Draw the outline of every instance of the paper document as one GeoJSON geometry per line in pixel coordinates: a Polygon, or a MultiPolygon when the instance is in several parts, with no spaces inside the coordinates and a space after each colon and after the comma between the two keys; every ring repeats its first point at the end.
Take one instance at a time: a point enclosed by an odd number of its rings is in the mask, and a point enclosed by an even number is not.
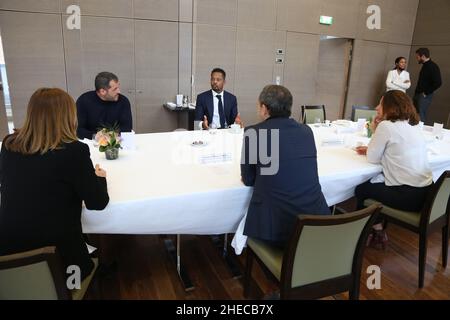
{"type": "Polygon", "coordinates": [[[322,146],[325,146],[330,145],[328,146],[337,145],[342,145],[344,142],[343,138],[339,137],[328,137],[323,139],[322,140],[322,146]]]}
{"type": "Polygon", "coordinates": [[[200,163],[203,164],[219,163],[226,162],[230,162],[232,161],[232,157],[231,154],[215,154],[213,155],[206,155],[200,156],[200,163]]]}
{"type": "Polygon", "coordinates": [[[121,146],[126,150],[134,150],[135,148],[135,132],[133,131],[131,132],[122,132],[121,134],[121,138],[123,139],[121,142],[121,146]]]}

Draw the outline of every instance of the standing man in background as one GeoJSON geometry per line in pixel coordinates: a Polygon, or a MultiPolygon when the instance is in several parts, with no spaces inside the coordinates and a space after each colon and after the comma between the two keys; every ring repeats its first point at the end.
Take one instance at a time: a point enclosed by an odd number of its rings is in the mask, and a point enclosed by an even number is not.
{"type": "Polygon", "coordinates": [[[431,60],[430,53],[428,48],[419,48],[416,52],[416,58],[419,64],[423,65],[419,75],[417,86],[415,91],[414,102],[415,107],[420,115],[421,121],[426,122],[426,117],[428,108],[432,102],[433,94],[442,84],[441,76],[439,67],[435,62],[431,60]]]}
{"type": "Polygon", "coordinates": [[[195,114],[195,121],[201,121],[198,126],[202,129],[208,129],[212,124],[216,128],[225,128],[234,123],[242,125],[237,106],[237,98],[232,94],[223,90],[226,80],[226,74],[224,70],[219,68],[214,68],[211,73],[211,89],[202,93],[197,96],[195,114]]]}

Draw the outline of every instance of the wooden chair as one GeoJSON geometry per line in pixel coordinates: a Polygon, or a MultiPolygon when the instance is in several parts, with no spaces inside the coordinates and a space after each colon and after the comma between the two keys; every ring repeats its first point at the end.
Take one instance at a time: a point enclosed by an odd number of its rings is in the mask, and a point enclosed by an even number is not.
{"type": "MultiPolygon", "coordinates": [[[[442,233],[442,263],[444,270],[447,266],[450,216],[450,170],[443,173],[431,189],[423,208],[420,212],[410,212],[394,209],[384,205],[379,216],[385,219],[385,228],[389,222],[391,222],[419,234],[419,276],[418,285],[420,289],[424,286],[424,282],[427,248],[427,244],[428,234],[436,230],[441,229],[442,233]]],[[[372,199],[367,199],[364,203],[365,206],[370,206],[376,201],[372,199]]]]}
{"type": "Polygon", "coordinates": [[[81,300],[86,292],[97,268],[98,264],[98,259],[93,259],[95,266],[91,274],[82,281],[80,290],[68,290],[66,283],[66,274],[58,254],[55,247],[44,247],[35,250],[3,256],[0,256],[0,300],[12,299],[17,300],[81,300]]]}
{"type": "Polygon", "coordinates": [[[293,234],[284,250],[271,246],[264,242],[248,237],[247,260],[244,281],[244,295],[248,298],[250,290],[252,265],[254,257],[266,271],[271,274],[280,286],[280,299],[316,299],[347,291],[350,299],[358,299],[360,287],[360,278],[363,254],[368,235],[381,207],[378,203],[356,212],[332,216],[299,215],[296,224],[293,234]]]}
{"type": "Polygon", "coordinates": [[[315,123],[315,119],[319,118],[323,123],[326,119],[325,105],[302,105],[301,108],[301,118],[299,122],[301,122],[305,124],[311,124],[315,123]]]}

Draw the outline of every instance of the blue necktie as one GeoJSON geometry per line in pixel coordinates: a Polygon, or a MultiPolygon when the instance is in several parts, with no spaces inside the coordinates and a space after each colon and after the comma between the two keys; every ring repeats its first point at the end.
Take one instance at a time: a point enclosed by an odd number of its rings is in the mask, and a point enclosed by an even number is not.
{"type": "Polygon", "coordinates": [[[221,96],[219,93],[216,97],[218,100],[218,107],[219,111],[220,121],[221,128],[225,128],[226,126],[226,124],[224,110],[222,101],[221,96]]]}

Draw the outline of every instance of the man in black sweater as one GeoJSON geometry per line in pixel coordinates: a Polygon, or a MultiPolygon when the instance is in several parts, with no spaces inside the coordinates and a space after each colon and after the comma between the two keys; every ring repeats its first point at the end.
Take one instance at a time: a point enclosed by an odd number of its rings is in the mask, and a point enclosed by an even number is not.
{"type": "Polygon", "coordinates": [[[422,121],[426,123],[426,116],[428,108],[431,103],[434,91],[435,91],[441,86],[442,82],[441,77],[440,70],[437,64],[430,59],[430,53],[428,48],[419,48],[416,52],[416,58],[419,64],[423,65],[421,70],[419,76],[415,92],[414,100],[414,104],[419,114],[422,121]]]}
{"type": "Polygon", "coordinates": [[[128,132],[132,131],[132,117],[130,103],[128,99],[124,95],[120,94],[120,84],[117,76],[109,72],[100,72],[95,79],[95,91],[90,91],[83,94],[79,97],[76,103],[77,107],[78,121],[78,125],[77,134],[80,139],[92,139],[94,134],[98,132],[100,128],[117,126],[121,132],[128,132]]]}

